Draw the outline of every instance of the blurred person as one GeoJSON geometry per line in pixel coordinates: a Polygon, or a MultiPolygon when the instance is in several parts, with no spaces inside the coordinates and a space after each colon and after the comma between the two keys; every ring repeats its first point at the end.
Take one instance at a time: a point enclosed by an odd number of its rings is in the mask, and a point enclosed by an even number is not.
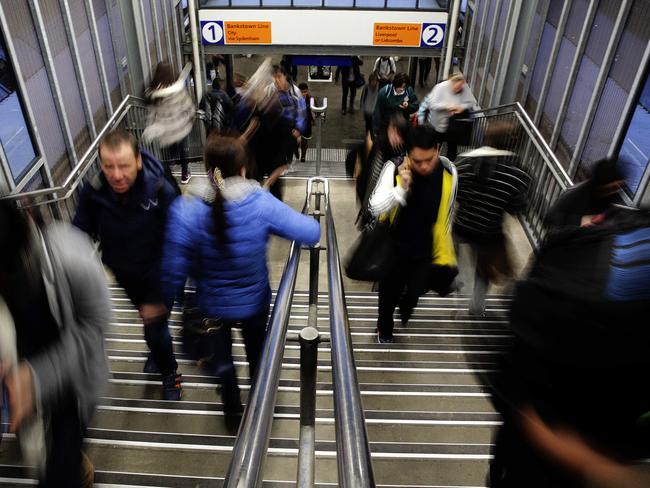
{"type": "Polygon", "coordinates": [[[298,69],[297,65],[293,64],[293,55],[283,55],[280,62],[280,65],[291,78],[293,82],[297,82],[298,69]]]}
{"type": "Polygon", "coordinates": [[[393,343],[394,309],[399,305],[401,322],[406,326],[419,299],[430,287],[435,268],[440,276],[448,273],[453,280],[453,271],[456,267],[456,258],[451,233],[451,221],[456,191],[457,177],[455,168],[446,158],[439,156],[440,145],[432,128],[424,126],[410,128],[406,140],[407,156],[386,162],[376,187],[370,199],[370,212],[381,220],[388,220],[394,228],[396,264],[379,283],[379,304],[377,328],[379,343],[393,343]]]}
{"type": "Polygon", "coordinates": [[[160,263],[164,230],[168,209],[177,194],[169,180],[165,176],[162,164],[145,151],[139,148],[135,136],[121,129],[116,129],[104,136],[99,145],[100,173],[83,189],[73,224],[100,242],[103,260],[138,311],[144,323],[144,336],[151,353],[143,369],[148,373],[159,372],[162,376],[164,400],[180,400],[182,394],[181,375],[177,373],[177,365],[167,321],[172,302],[165,302],[161,290],[160,263]]]}
{"type": "Polygon", "coordinates": [[[108,381],[108,363],[104,347],[104,333],[108,330],[111,314],[110,299],[104,273],[86,236],[67,224],[58,223],[39,227],[9,201],[0,201],[0,304],[7,304],[0,308],[0,380],[6,387],[8,395],[10,430],[16,432],[26,464],[37,466],[40,487],[88,487],[93,485],[93,465],[82,451],[83,436],[108,381]]]}
{"type": "Polygon", "coordinates": [[[398,160],[406,155],[406,141],[408,130],[408,125],[402,114],[394,113],[389,116],[387,125],[381,130],[375,141],[368,136],[364,148],[366,157],[362,159],[363,163],[356,180],[356,190],[360,208],[359,215],[357,219],[358,227],[362,228],[372,220],[369,204],[371,196],[377,184],[379,177],[387,161],[398,160]]]}
{"type": "Polygon", "coordinates": [[[211,91],[204,96],[200,105],[205,114],[208,133],[214,130],[218,132],[222,132],[230,126],[230,119],[234,105],[232,99],[222,90],[218,80],[214,78],[211,91]]]}
{"type": "Polygon", "coordinates": [[[394,57],[386,56],[381,56],[376,59],[374,64],[373,71],[377,75],[380,89],[387,85],[392,83],[394,77],[397,71],[396,66],[396,61],[394,57]]]}
{"type": "Polygon", "coordinates": [[[272,68],[274,83],[269,89],[270,97],[274,102],[279,104],[279,115],[272,128],[272,144],[277,147],[277,151],[271,157],[266,165],[266,172],[269,176],[264,185],[268,188],[275,197],[281,200],[283,195],[282,182],[280,178],[288,169],[296,149],[300,147],[302,134],[305,130],[307,116],[305,100],[300,91],[294,84],[284,69],[275,64],[272,68]]]}
{"type": "Polygon", "coordinates": [[[354,101],[358,84],[362,79],[360,68],[363,64],[363,62],[359,56],[350,56],[350,62],[351,64],[347,66],[338,66],[335,73],[335,82],[338,83],[340,77],[341,79],[342,95],[341,108],[341,112],[344,116],[348,112],[352,114],[354,111],[354,101]],[[348,103],[348,93],[349,95],[349,106],[348,103]]]}
{"type": "Polygon", "coordinates": [[[515,338],[487,380],[496,409],[502,414],[503,422],[497,434],[490,469],[490,486],[494,488],[527,486],[532,488],[627,487],[647,486],[649,473],[642,461],[650,455],[650,390],[644,387],[650,368],[650,329],[646,326],[650,308],[650,244],[650,213],[610,203],[599,219],[586,226],[566,226],[549,233],[539,249],[528,277],[517,285],[510,313],[510,325],[515,338]]]}
{"type": "Polygon", "coordinates": [[[202,198],[192,197],[179,199],[171,206],[164,248],[162,272],[166,296],[170,301],[180,293],[188,275],[197,283],[196,301],[202,317],[212,321],[219,330],[214,349],[219,351],[213,373],[222,384],[221,395],[226,416],[236,418],[242,410],[231,348],[231,328],[235,326],[242,328],[252,388],[264,342],[271,296],[267,266],[267,247],[272,234],[311,245],[320,239],[320,227],[313,218],[298,213],[263,190],[255,180],[249,179],[246,171],[248,154],[243,140],[212,133],[208,139],[204,158],[210,182],[210,191],[202,198]]]}
{"type": "Polygon", "coordinates": [[[406,73],[397,73],[393,79],[392,83],[387,85],[380,89],[373,115],[373,133],[377,135],[381,127],[386,124],[391,113],[396,112],[401,114],[408,121],[412,115],[418,111],[419,106],[419,102],[406,73]]]}
{"type": "Polygon", "coordinates": [[[552,230],[561,229],[567,227],[577,227],[593,225],[593,221],[601,218],[604,211],[618,199],[618,193],[624,183],[624,175],[618,167],[616,158],[605,158],[594,163],[589,178],[565,191],[550,209],[545,219],[545,224],[552,230]]]}
{"type": "Polygon", "coordinates": [[[178,158],[182,169],[181,183],[187,184],[191,177],[188,164],[188,143],[187,139],[192,129],[196,110],[193,102],[185,85],[185,78],[180,76],[177,80],[173,67],[169,64],[162,62],[157,65],[152,81],[145,93],[149,106],[149,112],[147,126],[142,135],[143,141],[157,141],[161,147],[169,147],[173,155],[178,158]]]}
{"type": "Polygon", "coordinates": [[[309,141],[312,137],[312,128],[314,121],[314,117],[311,108],[311,101],[312,97],[309,88],[308,84],[303,82],[298,86],[305,101],[306,109],[306,115],[304,131],[301,135],[301,150],[300,161],[305,163],[309,141]]]}
{"type": "Polygon", "coordinates": [[[475,263],[474,289],[469,311],[474,315],[483,315],[485,308],[485,297],[489,284],[512,276],[512,268],[506,245],[506,238],[503,231],[503,218],[505,212],[513,214],[524,209],[530,181],[529,175],[519,167],[519,156],[506,149],[513,146],[514,126],[508,123],[493,123],[486,129],[484,146],[460,155],[456,165],[458,176],[457,206],[454,224],[454,232],[458,239],[469,244],[472,250],[472,259],[475,263]]]}
{"type": "Polygon", "coordinates": [[[425,86],[432,67],[432,57],[418,57],[419,74],[418,77],[420,88],[425,86]]]}
{"type": "Polygon", "coordinates": [[[369,75],[367,84],[363,88],[360,99],[360,108],[363,114],[365,123],[365,134],[372,133],[372,120],[377,100],[379,89],[379,84],[377,75],[374,72],[369,75]]]}
{"type": "Polygon", "coordinates": [[[450,76],[448,80],[437,84],[427,96],[419,108],[417,117],[419,124],[430,124],[440,134],[442,139],[447,143],[447,159],[455,161],[457,154],[457,141],[449,134],[450,124],[450,119],[466,117],[468,112],[477,108],[469,89],[462,74],[457,73],[450,76]]]}

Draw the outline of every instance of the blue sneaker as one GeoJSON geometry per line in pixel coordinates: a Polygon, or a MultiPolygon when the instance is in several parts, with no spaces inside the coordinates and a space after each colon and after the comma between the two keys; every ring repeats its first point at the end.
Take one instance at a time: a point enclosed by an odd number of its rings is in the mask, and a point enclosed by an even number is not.
{"type": "Polygon", "coordinates": [[[169,401],[177,401],[181,400],[182,396],[182,375],[175,372],[167,376],[163,377],[163,396],[164,400],[169,401]]]}

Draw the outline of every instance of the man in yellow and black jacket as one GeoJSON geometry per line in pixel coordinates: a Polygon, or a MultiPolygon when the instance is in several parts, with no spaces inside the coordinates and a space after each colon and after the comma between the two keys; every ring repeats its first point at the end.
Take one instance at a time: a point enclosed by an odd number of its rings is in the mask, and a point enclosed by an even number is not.
{"type": "Polygon", "coordinates": [[[410,128],[407,139],[408,156],[386,162],[369,203],[371,213],[381,220],[390,220],[395,241],[396,264],[379,283],[378,342],[383,343],[393,343],[393,312],[399,304],[401,321],[406,325],[420,296],[432,287],[431,280],[434,273],[449,285],[458,267],[451,234],[452,215],[457,187],[457,176],[455,168],[449,160],[439,155],[440,143],[434,130],[426,125],[410,128]]]}

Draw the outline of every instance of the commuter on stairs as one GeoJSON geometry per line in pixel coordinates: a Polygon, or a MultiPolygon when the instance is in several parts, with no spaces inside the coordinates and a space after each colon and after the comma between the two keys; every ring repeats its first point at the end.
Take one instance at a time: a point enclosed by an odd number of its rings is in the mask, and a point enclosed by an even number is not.
{"type": "Polygon", "coordinates": [[[406,325],[421,295],[432,287],[432,280],[439,279],[446,283],[435,283],[436,289],[448,288],[455,274],[456,260],[451,232],[452,214],[455,202],[457,180],[456,169],[447,159],[439,156],[440,145],[432,128],[424,126],[410,128],[407,139],[407,156],[386,162],[375,190],[370,199],[370,209],[373,215],[384,221],[388,220],[393,227],[397,258],[394,269],[390,270],[379,284],[379,315],[377,325],[379,343],[393,343],[394,309],[399,305],[402,324],[406,325]]]}
{"type": "Polygon", "coordinates": [[[403,116],[398,113],[392,113],[389,118],[387,126],[382,128],[375,141],[367,137],[365,148],[367,157],[361,158],[364,162],[357,177],[356,184],[357,197],[360,204],[360,210],[357,224],[360,229],[372,220],[369,208],[370,198],[377,184],[380,175],[386,163],[397,158],[403,158],[406,154],[406,140],[409,127],[403,116]]]}
{"type": "Polygon", "coordinates": [[[87,236],[68,225],[59,223],[40,228],[30,221],[9,202],[0,201],[0,384],[6,385],[8,396],[10,429],[17,434],[26,465],[36,466],[41,487],[91,487],[93,483],[93,465],[82,451],[83,436],[108,381],[108,363],[104,347],[104,333],[108,330],[111,313],[110,301],[105,276],[87,236]]]}
{"type": "Polygon", "coordinates": [[[205,122],[208,135],[213,129],[220,133],[230,126],[230,119],[234,105],[232,100],[221,88],[219,81],[216,78],[212,83],[212,90],[204,96],[200,105],[205,114],[206,119],[205,122]]]}
{"type": "Polygon", "coordinates": [[[502,227],[505,212],[513,214],[522,210],[526,204],[526,197],[530,182],[530,176],[518,167],[519,159],[517,155],[506,149],[513,146],[513,137],[514,127],[507,123],[494,123],[487,128],[485,135],[484,146],[460,155],[456,165],[459,183],[457,199],[458,206],[455,217],[454,231],[458,241],[466,241],[472,248],[473,260],[476,264],[473,295],[469,312],[474,315],[483,315],[485,307],[485,296],[489,283],[512,277],[512,268],[502,227]]]}
{"type": "Polygon", "coordinates": [[[242,140],[213,134],[208,138],[204,158],[211,185],[204,198],[186,197],[177,200],[171,208],[163,255],[163,277],[166,296],[169,301],[180,294],[188,275],[197,283],[197,304],[202,316],[214,321],[216,327],[220,327],[214,346],[218,360],[214,373],[221,381],[224,410],[228,417],[237,419],[242,410],[231,348],[231,326],[241,326],[244,339],[252,386],[264,342],[271,295],[267,265],[267,246],[272,234],[311,245],[320,239],[320,227],[313,218],[298,213],[263,190],[257,182],[247,178],[248,152],[242,140]]]}
{"type": "Polygon", "coordinates": [[[373,71],[378,77],[380,89],[389,84],[392,83],[394,77],[397,71],[396,66],[396,62],[393,57],[385,56],[381,56],[376,59],[373,69],[373,71]]]}
{"type": "Polygon", "coordinates": [[[344,116],[347,110],[350,114],[354,113],[354,101],[358,84],[362,78],[360,70],[360,66],[364,64],[359,56],[350,56],[350,66],[338,66],[335,73],[335,82],[338,83],[340,76],[341,80],[342,91],[341,112],[344,116]],[[347,103],[349,93],[349,105],[347,103]]]}
{"type": "Polygon", "coordinates": [[[396,112],[401,114],[407,120],[418,111],[419,103],[417,96],[410,84],[408,75],[404,73],[399,73],[395,75],[392,83],[383,87],[379,92],[376,105],[373,116],[373,131],[376,136],[382,126],[386,124],[391,113],[396,112]]]}
{"type": "Polygon", "coordinates": [[[182,170],[181,182],[185,184],[189,182],[191,176],[188,166],[188,137],[192,129],[196,110],[185,84],[185,78],[176,78],[173,68],[169,63],[160,62],[157,67],[153,78],[146,92],[146,96],[149,103],[149,113],[147,125],[142,136],[144,141],[156,141],[163,148],[168,147],[172,155],[179,160],[182,170]]]}
{"type": "Polygon", "coordinates": [[[120,128],[107,134],[99,144],[101,171],[83,190],[73,224],[101,243],[103,261],[113,273],[117,281],[125,290],[132,303],[137,307],[144,324],[144,336],[151,353],[145,365],[145,373],[161,372],[163,381],[163,395],[166,400],[181,400],[181,375],[177,373],[177,366],[167,321],[172,302],[165,302],[160,287],[160,261],[165,224],[169,207],[178,194],[172,183],[165,177],[163,165],[147,153],[139,149],[136,137],[120,128]]]}
{"type": "Polygon", "coordinates": [[[457,154],[457,142],[447,135],[450,125],[450,118],[462,116],[467,112],[477,108],[470,91],[466,84],[462,74],[457,73],[450,76],[448,80],[435,85],[432,90],[419,107],[418,120],[419,124],[429,124],[439,133],[442,139],[447,142],[447,159],[455,161],[457,154]]]}
{"type": "Polygon", "coordinates": [[[365,124],[365,134],[372,133],[372,120],[376,104],[379,88],[378,77],[374,72],[369,75],[367,84],[364,87],[360,99],[360,108],[363,113],[365,124]]]}
{"type": "Polygon", "coordinates": [[[312,137],[312,128],[314,121],[313,114],[311,108],[311,101],[312,97],[307,83],[302,83],[298,86],[305,101],[306,109],[306,115],[304,131],[301,135],[301,150],[300,161],[305,163],[309,141],[312,137]]]}
{"type": "Polygon", "coordinates": [[[565,488],[599,487],[608,488],[640,488],[650,486],[650,470],[645,461],[650,455],[650,390],[646,387],[650,363],[650,330],[647,319],[650,315],[650,214],[644,210],[609,204],[583,225],[569,225],[557,228],[549,234],[536,254],[536,261],[525,280],[517,284],[510,312],[510,326],[514,339],[488,377],[493,401],[503,420],[497,434],[490,469],[490,487],[565,488]]]}

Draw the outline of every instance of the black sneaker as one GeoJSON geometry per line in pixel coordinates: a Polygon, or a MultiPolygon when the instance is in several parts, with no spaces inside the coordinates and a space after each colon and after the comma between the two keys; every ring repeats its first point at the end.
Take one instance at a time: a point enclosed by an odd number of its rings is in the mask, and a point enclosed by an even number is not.
{"type": "Polygon", "coordinates": [[[163,377],[163,396],[164,400],[169,401],[179,401],[182,397],[182,375],[175,373],[173,373],[163,377]]]}
{"type": "Polygon", "coordinates": [[[149,354],[143,368],[143,372],[145,373],[152,374],[160,373],[158,366],[151,355],[152,354],[149,354]]]}
{"type": "Polygon", "coordinates": [[[382,336],[382,335],[378,333],[377,338],[379,344],[390,344],[394,343],[394,338],[391,336],[382,336]]]}
{"type": "Polygon", "coordinates": [[[182,173],[181,180],[181,184],[188,184],[192,176],[190,170],[188,169],[187,171],[182,173]]]}

